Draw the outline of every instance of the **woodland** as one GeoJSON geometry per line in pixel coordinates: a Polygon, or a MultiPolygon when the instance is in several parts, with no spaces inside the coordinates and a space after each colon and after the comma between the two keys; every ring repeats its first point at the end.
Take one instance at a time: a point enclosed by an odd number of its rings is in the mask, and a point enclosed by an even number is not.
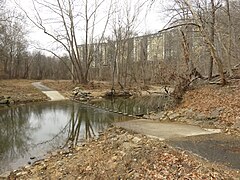
{"type": "Polygon", "coordinates": [[[235,77],[234,71],[239,67],[239,48],[240,42],[239,31],[240,5],[239,1],[229,0],[196,0],[192,1],[184,0],[172,0],[171,5],[165,6],[164,12],[171,17],[165,27],[157,32],[140,35],[135,31],[140,15],[143,11],[143,7],[148,7],[146,11],[150,11],[153,6],[161,5],[161,1],[145,1],[134,4],[134,8],[127,3],[120,5],[112,0],[108,3],[108,7],[104,15],[102,32],[96,37],[95,29],[99,8],[104,5],[105,1],[97,1],[93,4],[87,2],[80,4],[72,0],[57,0],[55,4],[39,0],[33,1],[35,12],[31,15],[19,5],[20,11],[9,9],[5,1],[1,0],[0,15],[0,79],[71,79],[77,82],[86,83],[92,80],[106,80],[119,83],[125,86],[131,85],[133,81],[137,83],[170,83],[169,79],[195,75],[210,80],[215,76],[219,76],[222,85],[226,83],[226,77],[235,77]],[[29,46],[34,46],[28,37],[28,32],[26,27],[27,21],[31,21],[37,28],[49,36],[57,46],[49,49],[39,47],[29,52],[29,46]],[[155,36],[164,36],[164,41],[153,41],[142,37],[155,36]],[[54,18],[45,18],[41,13],[41,8],[52,13],[54,18]],[[81,42],[78,38],[78,29],[81,25],[85,36],[81,42]],[[49,23],[56,23],[62,29],[58,31],[48,28],[49,23]],[[111,47],[105,55],[99,49],[103,47],[103,43],[111,47]],[[139,44],[135,43],[130,47],[131,39],[140,39],[139,44]],[[108,70],[105,76],[96,72],[108,70]],[[160,46],[162,48],[161,52],[152,52],[160,46]],[[133,51],[138,45],[138,52],[133,51]],[[63,53],[55,50],[60,48],[63,53]],[[133,58],[136,53],[139,58],[133,58]],[[137,73],[140,69],[142,73],[137,73]]]}

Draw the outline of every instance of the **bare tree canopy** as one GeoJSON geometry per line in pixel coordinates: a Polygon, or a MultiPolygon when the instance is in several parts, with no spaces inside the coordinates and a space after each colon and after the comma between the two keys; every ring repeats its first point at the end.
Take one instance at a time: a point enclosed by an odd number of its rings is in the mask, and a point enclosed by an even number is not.
{"type": "Polygon", "coordinates": [[[32,8],[25,9],[18,3],[25,16],[17,13],[7,13],[3,0],[1,6],[0,19],[5,20],[0,22],[1,28],[0,44],[1,48],[0,57],[2,77],[15,78],[19,77],[40,79],[47,77],[69,79],[70,77],[76,82],[87,83],[91,80],[106,80],[112,82],[112,90],[117,83],[123,88],[139,82],[144,84],[160,82],[165,84],[178,77],[190,77],[194,75],[211,81],[215,76],[220,76],[221,84],[225,84],[228,77],[235,78],[236,69],[239,65],[240,54],[238,50],[240,45],[239,35],[240,31],[239,25],[240,9],[239,1],[231,0],[172,0],[167,3],[159,0],[151,1],[142,0],[138,1],[95,0],[93,1],[57,0],[50,2],[43,0],[32,0],[32,8]],[[169,4],[165,12],[169,21],[165,27],[154,33],[139,34],[139,24],[142,20],[142,16],[157,4],[160,8],[169,4]],[[53,58],[37,51],[29,53],[27,35],[25,27],[25,17],[36,27],[53,40],[49,47],[38,47],[38,49],[50,53],[53,58]],[[54,70],[52,66],[64,69],[65,77],[60,74],[60,70],[54,70]]]}
{"type": "MultiPolygon", "coordinates": [[[[104,0],[96,0],[92,2],[86,1],[81,2],[72,0],[57,0],[53,2],[49,2],[42,0],[32,0],[33,8],[35,12],[33,16],[25,10],[24,11],[26,15],[31,21],[34,25],[40,29],[46,34],[53,39],[53,43],[54,42],[57,50],[61,49],[67,53],[72,64],[72,67],[68,67],[71,71],[74,80],[79,81],[77,82],[87,83],[88,79],[88,74],[89,68],[92,62],[92,50],[89,45],[103,39],[112,10],[112,1],[106,3],[104,0]],[[83,54],[79,53],[78,46],[80,44],[85,44],[84,53],[84,59],[82,62],[81,57],[83,54]],[[99,10],[103,5],[106,10],[105,14],[98,14],[99,10]],[[102,23],[103,27],[104,28],[95,30],[98,23],[102,23]],[[77,34],[82,31],[85,35],[77,34]]],[[[48,51],[57,56],[56,51],[48,49],[48,51]]],[[[63,59],[60,60],[64,61],[63,59]]]]}

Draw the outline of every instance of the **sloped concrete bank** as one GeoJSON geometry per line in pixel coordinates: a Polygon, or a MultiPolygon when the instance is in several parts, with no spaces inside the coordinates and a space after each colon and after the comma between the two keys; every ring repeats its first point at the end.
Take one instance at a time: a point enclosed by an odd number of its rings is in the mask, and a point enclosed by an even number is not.
{"type": "Polygon", "coordinates": [[[48,87],[41,84],[41,82],[34,82],[36,83],[32,83],[32,85],[41,91],[43,92],[41,93],[43,93],[50,98],[51,101],[55,101],[64,100],[68,99],[66,98],[57,91],[54,90],[48,87]]]}

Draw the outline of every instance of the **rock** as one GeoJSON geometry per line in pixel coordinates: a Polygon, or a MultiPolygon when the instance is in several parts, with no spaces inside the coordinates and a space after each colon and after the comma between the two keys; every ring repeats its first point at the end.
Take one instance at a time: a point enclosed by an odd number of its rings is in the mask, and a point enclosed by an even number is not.
{"type": "Polygon", "coordinates": [[[57,161],[56,164],[58,166],[63,166],[64,164],[64,162],[62,161],[57,161]]]}
{"type": "Polygon", "coordinates": [[[88,99],[84,98],[78,98],[79,101],[86,101],[88,99]]]}
{"type": "Polygon", "coordinates": [[[129,142],[124,142],[122,145],[122,147],[126,150],[130,150],[130,149],[139,147],[139,146],[133,143],[129,142]]]}
{"type": "Polygon", "coordinates": [[[31,165],[28,165],[24,167],[26,170],[31,168],[31,165]]]}
{"type": "Polygon", "coordinates": [[[136,144],[139,143],[141,140],[141,138],[135,137],[131,140],[136,144]]]}
{"type": "Polygon", "coordinates": [[[7,104],[5,105],[13,104],[14,102],[11,98],[10,96],[4,97],[5,96],[1,96],[0,99],[0,104],[5,104],[3,105],[7,104]]]}
{"type": "Polygon", "coordinates": [[[119,95],[122,96],[127,97],[128,96],[132,96],[131,92],[127,91],[122,91],[122,93],[121,91],[119,95]]]}
{"type": "Polygon", "coordinates": [[[11,171],[7,171],[7,172],[2,173],[4,174],[0,174],[0,179],[8,179],[11,173],[11,171]]]}
{"type": "Polygon", "coordinates": [[[57,156],[59,154],[55,151],[53,152],[51,152],[52,157],[53,156],[57,156]]]}
{"type": "Polygon", "coordinates": [[[204,114],[200,113],[198,114],[196,114],[195,119],[198,121],[202,121],[207,119],[207,118],[204,114]]]}
{"type": "Polygon", "coordinates": [[[149,115],[143,115],[144,120],[145,119],[148,119],[149,117],[149,115]]]}
{"type": "Polygon", "coordinates": [[[152,118],[157,119],[161,120],[165,118],[166,116],[166,112],[162,111],[164,112],[161,112],[155,115],[156,116],[152,118]]]}
{"type": "Polygon", "coordinates": [[[75,87],[72,92],[72,93],[75,97],[81,90],[80,87],[75,87]]]}
{"type": "Polygon", "coordinates": [[[1,101],[0,99],[0,104],[8,104],[8,100],[6,99],[2,99],[1,101]]]}
{"type": "Polygon", "coordinates": [[[134,136],[129,134],[127,136],[128,140],[134,139],[133,138],[134,136]]]}
{"type": "Polygon", "coordinates": [[[132,143],[126,142],[125,141],[122,145],[124,149],[130,149],[132,147],[132,143]]]}
{"type": "Polygon", "coordinates": [[[123,142],[128,142],[129,140],[129,138],[124,134],[118,136],[118,141],[123,142]]]}
{"type": "Polygon", "coordinates": [[[140,114],[136,114],[136,116],[141,117],[145,116],[144,115],[143,113],[138,113],[140,114]]]}
{"type": "Polygon", "coordinates": [[[16,175],[16,177],[18,177],[23,176],[28,174],[28,172],[24,171],[20,172],[19,171],[16,175]]]}
{"type": "Polygon", "coordinates": [[[114,94],[111,90],[110,92],[106,92],[104,96],[109,97],[115,96],[114,95],[114,94]]]}
{"type": "Polygon", "coordinates": [[[236,128],[240,128],[240,116],[238,116],[237,118],[236,116],[236,121],[233,127],[236,128]]]}
{"type": "Polygon", "coordinates": [[[193,109],[186,109],[185,112],[185,116],[190,117],[194,116],[194,112],[193,109]]]}
{"type": "Polygon", "coordinates": [[[167,110],[166,115],[168,115],[168,116],[174,113],[174,111],[168,111],[167,110]]]}
{"type": "Polygon", "coordinates": [[[116,169],[117,165],[118,165],[117,162],[109,162],[108,165],[108,169],[116,169]]]}
{"type": "Polygon", "coordinates": [[[214,119],[219,118],[220,114],[222,111],[222,109],[220,108],[219,108],[215,109],[215,110],[211,112],[210,117],[212,119],[214,119]]]}
{"type": "Polygon", "coordinates": [[[114,156],[110,159],[114,162],[117,161],[118,157],[119,156],[114,156]]]}
{"type": "Polygon", "coordinates": [[[173,113],[168,116],[170,120],[174,120],[179,117],[180,117],[180,114],[178,113],[173,113]]]}
{"type": "Polygon", "coordinates": [[[92,93],[85,91],[81,90],[81,88],[79,87],[75,87],[72,92],[73,99],[81,101],[86,101],[90,99],[91,98],[93,97],[90,95],[92,93]]]}
{"type": "Polygon", "coordinates": [[[80,87],[76,87],[75,86],[74,91],[77,91],[81,90],[80,87]]]}
{"type": "Polygon", "coordinates": [[[89,166],[87,166],[86,171],[91,171],[93,169],[89,166]]]}

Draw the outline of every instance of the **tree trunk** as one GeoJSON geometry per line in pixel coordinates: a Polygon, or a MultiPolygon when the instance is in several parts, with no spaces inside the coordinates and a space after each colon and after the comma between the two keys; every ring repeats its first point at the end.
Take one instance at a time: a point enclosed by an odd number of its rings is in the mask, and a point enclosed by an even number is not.
{"type": "MultiPolygon", "coordinates": [[[[212,20],[210,26],[210,40],[211,44],[215,45],[214,44],[215,30],[215,21],[216,21],[215,17],[216,9],[215,5],[214,0],[211,0],[211,16],[212,20]]],[[[208,79],[211,80],[212,78],[213,66],[213,62],[214,58],[211,54],[209,65],[208,79]]]]}
{"type": "Polygon", "coordinates": [[[231,65],[231,56],[232,40],[232,24],[230,11],[230,7],[229,0],[226,0],[227,11],[228,19],[228,35],[229,33],[228,41],[228,45],[227,49],[228,53],[227,56],[228,72],[231,78],[233,75],[233,73],[231,65]]]}
{"type": "Polygon", "coordinates": [[[190,57],[189,42],[188,44],[187,39],[185,34],[181,29],[181,32],[183,40],[182,44],[184,55],[185,62],[187,66],[188,72],[190,74],[191,74],[194,68],[194,66],[190,58],[190,57]]]}

